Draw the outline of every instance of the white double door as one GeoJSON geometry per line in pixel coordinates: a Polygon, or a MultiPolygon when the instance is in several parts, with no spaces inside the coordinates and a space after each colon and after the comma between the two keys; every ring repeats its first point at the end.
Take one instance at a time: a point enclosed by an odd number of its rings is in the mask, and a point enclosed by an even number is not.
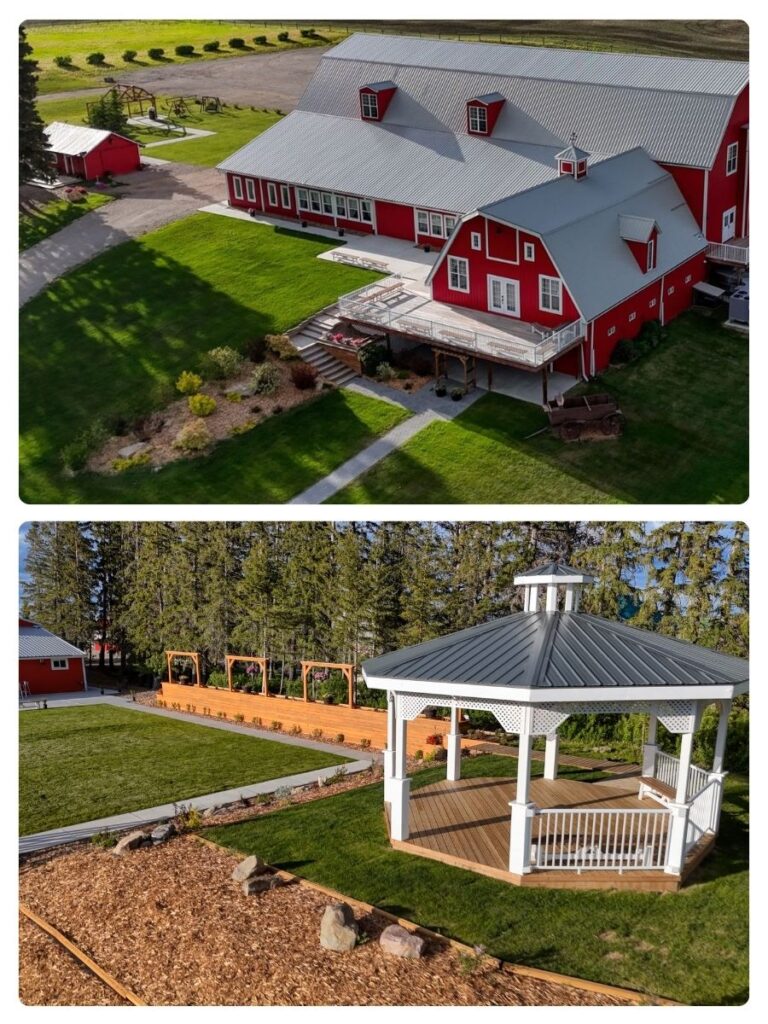
{"type": "Polygon", "coordinates": [[[488,305],[489,311],[517,317],[520,317],[520,296],[519,281],[512,279],[490,275],[488,275],[488,305]]]}
{"type": "Polygon", "coordinates": [[[724,243],[735,237],[735,225],[736,207],[732,207],[724,212],[722,226],[722,237],[721,241],[724,243]]]}

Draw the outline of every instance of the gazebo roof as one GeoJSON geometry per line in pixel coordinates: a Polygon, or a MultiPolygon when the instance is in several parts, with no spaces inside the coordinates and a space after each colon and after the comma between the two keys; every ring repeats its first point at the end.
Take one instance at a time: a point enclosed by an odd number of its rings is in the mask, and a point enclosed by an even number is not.
{"type": "MultiPolygon", "coordinates": [[[[631,688],[635,691],[658,687],[683,687],[693,689],[721,684],[728,687],[748,681],[748,661],[652,632],[580,612],[519,612],[430,641],[365,661],[362,671],[369,685],[382,687],[398,681],[475,685],[484,687],[547,690],[607,688],[631,688]]],[[[543,576],[543,566],[529,572],[543,576]]]]}

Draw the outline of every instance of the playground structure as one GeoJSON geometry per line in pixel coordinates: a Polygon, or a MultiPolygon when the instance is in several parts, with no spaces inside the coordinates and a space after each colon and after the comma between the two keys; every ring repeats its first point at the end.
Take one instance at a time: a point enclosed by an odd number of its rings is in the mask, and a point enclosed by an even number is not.
{"type": "Polygon", "coordinates": [[[150,109],[158,109],[155,95],[142,87],[137,85],[128,85],[115,82],[102,96],[98,101],[86,103],[87,115],[90,123],[92,110],[111,98],[116,100],[124,110],[128,117],[139,116],[145,116],[145,106],[147,115],[150,109]]]}
{"type": "Polygon", "coordinates": [[[217,96],[204,96],[199,97],[200,112],[216,113],[220,113],[223,106],[221,99],[217,96]]]}

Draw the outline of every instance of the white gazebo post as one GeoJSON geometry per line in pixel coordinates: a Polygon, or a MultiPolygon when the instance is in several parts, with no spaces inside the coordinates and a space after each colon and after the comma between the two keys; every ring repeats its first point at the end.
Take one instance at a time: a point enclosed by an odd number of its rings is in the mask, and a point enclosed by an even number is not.
{"type": "Polygon", "coordinates": [[[567,583],[565,587],[565,601],[564,610],[567,612],[573,612],[578,611],[580,590],[574,583],[567,583]]]}
{"type": "Polygon", "coordinates": [[[387,746],[383,753],[384,779],[384,797],[386,804],[391,802],[392,781],[395,776],[395,751],[396,747],[395,724],[395,698],[394,694],[391,690],[387,692],[387,746]]]}
{"type": "Polygon", "coordinates": [[[532,737],[529,731],[519,734],[517,783],[515,799],[510,802],[511,814],[509,862],[510,873],[520,875],[530,872],[531,823],[535,810],[535,805],[529,802],[530,790],[530,773],[532,737]]]}
{"type": "Polygon", "coordinates": [[[695,724],[691,724],[689,731],[682,733],[675,800],[668,803],[671,816],[668,843],[667,863],[665,869],[666,873],[681,874],[685,863],[687,840],[689,809],[687,801],[688,787],[695,724]]]}
{"type": "Polygon", "coordinates": [[[553,612],[557,611],[558,595],[558,587],[556,583],[548,583],[546,587],[546,612],[553,612]]]}
{"type": "Polygon", "coordinates": [[[549,780],[553,780],[557,779],[558,769],[559,740],[559,734],[555,732],[546,736],[544,767],[544,779],[549,780]]]}
{"type": "Polygon", "coordinates": [[[395,773],[391,783],[390,809],[391,823],[391,837],[396,840],[407,840],[409,836],[409,800],[411,780],[407,776],[407,721],[401,713],[400,705],[401,699],[399,694],[395,696],[395,773]]]}
{"type": "Polygon", "coordinates": [[[532,611],[534,612],[538,610],[539,596],[539,587],[531,585],[525,588],[525,611],[532,611]]]}
{"type": "Polygon", "coordinates": [[[709,779],[717,784],[716,789],[716,799],[713,807],[711,820],[713,828],[716,834],[719,829],[724,783],[727,773],[723,770],[725,750],[729,717],[732,705],[732,700],[722,700],[719,706],[719,714],[718,727],[716,736],[712,770],[709,774],[709,779]]]}
{"type": "Polygon", "coordinates": [[[646,778],[654,778],[657,750],[657,728],[658,720],[654,705],[650,713],[646,741],[643,746],[642,767],[642,776],[646,778]]]}
{"type": "Polygon", "coordinates": [[[458,707],[452,705],[450,716],[450,730],[447,737],[447,781],[459,781],[461,774],[461,739],[458,720],[458,707]]]}

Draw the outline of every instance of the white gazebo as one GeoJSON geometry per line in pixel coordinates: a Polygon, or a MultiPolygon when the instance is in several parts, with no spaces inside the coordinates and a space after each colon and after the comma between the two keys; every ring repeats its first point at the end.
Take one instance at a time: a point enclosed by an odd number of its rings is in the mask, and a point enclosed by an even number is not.
{"type": "Polygon", "coordinates": [[[748,661],[579,611],[580,591],[594,578],[565,564],[549,563],[519,575],[514,582],[524,587],[524,611],[366,661],[362,669],[367,686],[388,691],[388,740],[385,752],[385,795],[392,845],[523,885],[617,885],[661,890],[677,887],[713,845],[718,828],[724,778],[723,759],[732,697],[748,691],[748,661]],[[582,713],[631,713],[649,716],[641,769],[592,783],[558,777],[558,729],[570,715],[582,713]],[[461,779],[460,708],[491,712],[505,731],[519,736],[516,779],[461,779]],[[408,722],[434,707],[450,709],[446,780],[411,791],[406,759],[408,722]],[[720,711],[713,763],[707,767],[692,764],[693,739],[704,707],[714,703],[720,711]],[[681,737],[679,758],[657,748],[657,723],[681,737]],[[543,778],[530,778],[534,737],[546,737],[543,778]]]}

